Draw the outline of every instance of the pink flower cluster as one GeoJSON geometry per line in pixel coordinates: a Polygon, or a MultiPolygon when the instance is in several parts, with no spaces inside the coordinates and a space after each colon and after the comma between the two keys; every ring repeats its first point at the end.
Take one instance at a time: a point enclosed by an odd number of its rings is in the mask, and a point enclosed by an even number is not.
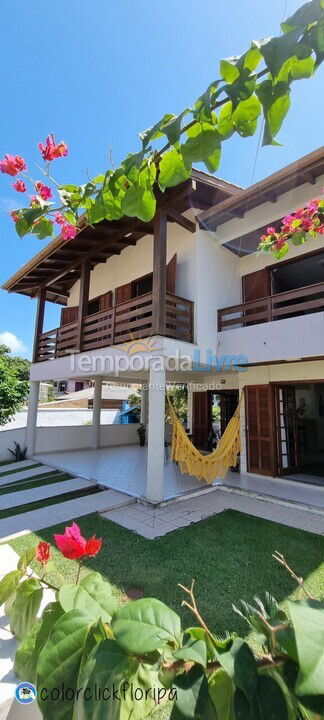
{"type": "Polygon", "coordinates": [[[284,217],[278,230],[273,226],[269,226],[265,234],[261,236],[261,241],[259,245],[259,250],[271,250],[278,253],[285,247],[289,240],[299,235],[304,236],[309,233],[314,237],[319,234],[324,234],[324,226],[323,219],[324,209],[323,202],[319,198],[315,198],[308,202],[304,208],[300,208],[293,213],[289,214],[284,217]]]}
{"type": "Polygon", "coordinates": [[[77,232],[77,228],[73,225],[69,223],[63,213],[56,213],[55,218],[55,222],[60,225],[61,225],[61,234],[64,240],[72,239],[76,236],[77,232]]]}
{"type": "Polygon", "coordinates": [[[14,177],[22,171],[26,169],[26,164],[23,158],[17,155],[13,156],[9,154],[5,154],[4,159],[0,163],[0,168],[1,172],[9,175],[14,177]]]}
{"type": "Polygon", "coordinates": [[[68,152],[68,147],[66,143],[62,141],[57,144],[53,133],[52,133],[46,138],[45,145],[40,142],[38,146],[44,160],[44,161],[49,162],[53,161],[53,160],[63,156],[66,156],[68,152]]]}

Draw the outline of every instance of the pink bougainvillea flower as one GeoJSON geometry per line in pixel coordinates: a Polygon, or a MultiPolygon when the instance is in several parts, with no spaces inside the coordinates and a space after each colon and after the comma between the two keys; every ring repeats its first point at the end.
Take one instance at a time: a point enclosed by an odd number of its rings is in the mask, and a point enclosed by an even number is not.
{"type": "Polygon", "coordinates": [[[16,176],[21,171],[26,169],[26,164],[23,158],[19,156],[13,156],[9,154],[5,154],[4,158],[0,163],[0,169],[2,173],[8,174],[11,176],[16,176]]]}
{"type": "Polygon", "coordinates": [[[51,555],[50,550],[50,544],[46,542],[39,542],[38,546],[36,548],[35,556],[38,561],[44,565],[49,561],[51,555]]]}
{"type": "Polygon", "coordinates": [[[17,211],[11,211],[10,214],[11,217],[14,222],[17,222],[19,219],[19,215],[17,211]]]}
{"type": "Polygon", "coordinates": [[[26,184],[21,180],[17,180],[12,186],[17,192],[21,192],[22,193],[26,192],[26,184]]]}
{"type": "Polygon", "coordinates": [[[37,181],[35,184],[36,189],[40,196],[41,196],[43,200],[47,200],[52,197],[52,191],[50,187],[43,184],[41,181],[37,181]]]}
{"type": "Polygon", "coordinates": [[[64,215],[63,214],[58,212],[58,213],[55,214],[55,222],[58,224],[63,225],[67,223],[67,221],[64,215]]]}
{"type": "Polygon", "coordinates": [[[31,206],[35,205],[39,205],[40,203],[38,197],[35,195],[31,195],[30,198],[30,204],[31,206]]]}
{"type": "Polygon", "coordinates": [[[76,523],[71,524],[73,525],[65,528],[64,534],[55,534],[54,536],[57,547],[58,547],[65,558],[72,559],[79,559],[85,555],[86,542],[85,538],[81,534],[80,529],[76,523]]]}
{"type": "Polygon", "coordinates": [[[276,232],[276,231],[275,227],[271,226],[267,228],[267,233],[268,235],[275,234],[276,232]]]}
{"type": "Polygon", "coordinates": [[[68,148],[66,144],[62,141],[58,144],[56,144],[54,134],[50,134],[46,139],[45,145],[40,142],[38,146],[44,160],[50,162],[59,157],[66,156],[68,152],[68,148]]]}
{"type": "Polygon", "coordinates": [[[96,555],[100,550],[102,546],[102,539],[98,538],[97,539],[95,535],[89,539],[86,544],[85,553],[88,557],[92,557],[96,555]]]}
{"type": "Polygon", "coordinates": [[[284,236],[278,238],[275,245],[277,250],[281,250],[286,241],[286,237],[284,236]]]}
{"type": "Polygon", "coordinates": [[[67,224],[62,225],[61,234],[62,236],[65,240],[72,239],[76,236],[77,232],[77,228],[69,223],[65,223],[67,224]]]}

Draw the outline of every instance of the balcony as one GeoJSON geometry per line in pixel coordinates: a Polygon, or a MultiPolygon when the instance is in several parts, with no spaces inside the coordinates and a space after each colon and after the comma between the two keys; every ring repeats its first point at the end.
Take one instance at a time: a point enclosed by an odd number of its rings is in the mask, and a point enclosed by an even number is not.
{"type": "Polygon", "coordinates": [[[219,354],[246,356],[249,364],[256,363],[295,360],[304,358],[319,357],[324,356],[324,281],[300,288],[283,292],[256,300],[218,310],[219,354]]]}
{"type": "MultiPolygon", "coordinates": [[[[119,344],[142,338],[147,338],[157,333],[155,328],[153,294],[150,292],[138,297],[118,304],[106,310],[83,317],[80,332],[78,321],[72,322],[58,328],[39,334],[37,339],[35,361],[40,362],[50,360],[78,352],[87,352],[100,348],[119,344]]],[[[165,307],[165,336],[187,342],[193,342],[193,302],[167,291],[165,307]]]]}

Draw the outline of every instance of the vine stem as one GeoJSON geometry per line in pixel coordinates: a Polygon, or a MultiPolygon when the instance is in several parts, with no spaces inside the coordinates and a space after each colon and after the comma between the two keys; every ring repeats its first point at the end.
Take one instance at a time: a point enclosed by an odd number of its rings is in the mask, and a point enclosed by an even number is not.
{"type": "Polygon", "coordinates": [[[308,599],[314,600],[314,597],[308,590],[305,586],[304,579],[298,576],[295,572],[288,564],[285,558],[282,554],[277,551],[271,556],[279,562],[296,582],[306,595],[308,599]]]}

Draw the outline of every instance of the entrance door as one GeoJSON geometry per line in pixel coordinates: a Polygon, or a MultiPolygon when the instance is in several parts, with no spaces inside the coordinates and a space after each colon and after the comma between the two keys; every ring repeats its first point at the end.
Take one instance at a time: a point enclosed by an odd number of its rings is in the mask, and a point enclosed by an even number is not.
{"type": "Polygon", "coordinates": [[[226,391],[220,391],[219,395],[220,397],[220,427],[221,434],[222,436],[229,422],[233,416],[237,408],[239,400],[239,390],[226,391]]]}
{"type": "Polygon", "coordinates": [[[248,471],[253,473],[272,476],[275,474],[275,448],[274,425],[273,400],[273,388],[269,385],[260,385],[256,386],[246,386],[246,431],[247,453],[247,467],[248,471]]]}
{"type": "Polygon", "coordinates": [[[276,418],[277,445],[278,449],[278,470],[279,474],[289,474],[296,473],[298,469],[298,437],[296,403],[296,395],[294,386],[277,386],[275,390],[276,418]]]}
{"type": "Polygon", "coordinates": [[[207,445],[210,426],[210,416],[211,408],[209,400],[209,392],[193,392],[193,443],[197,448],[206,449],[207,445]]]}

